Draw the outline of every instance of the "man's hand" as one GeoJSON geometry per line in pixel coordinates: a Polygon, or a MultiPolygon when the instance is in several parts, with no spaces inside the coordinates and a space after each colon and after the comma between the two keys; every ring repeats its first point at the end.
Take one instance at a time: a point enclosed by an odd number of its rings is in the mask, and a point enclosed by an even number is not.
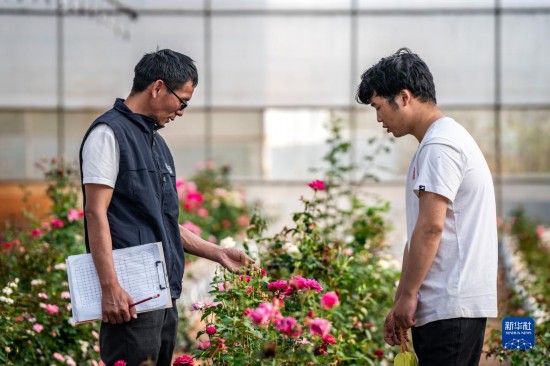
{"type": "MultiPolygon", "coordinates": [[[[400,333],[400,328],[395,322],[394,318],[393,309],[392,309],[385,319],[384,326],[384,341],[391,346],[400,345],[401,343],[400,336],[399,331],[400,333]]],[[[405,341],[409,342],[408,332],[407,328],[404,331],[405,341]]]]}
{"type": "Polygon", "coordinates": [[[133,302],[131,296],[119,285],[110,289],[102,289],[102,320],[111,324],[121,324],[130,321],[131,318],[137,318],[136,309],[135,307],[129,307],[133,302]]]}
{"type": "Polygon", "coordinates": [[[414,318],[417,306],[417,297],[403,293],[401,295],[394,305],[393,310],[393,315],[395,322],[396,327],[399,327],[404,329],[408,329],[415,325],[416,321],[414,318]]]}
{"type": "MultiPolygon", "coordinates": [[[[235,248],[223,248],[219,253],[217,262],[228,270],[232,272],[237,272],[241,270],[246,270],[252,263],[253,265],[255,261],[251,258],[243,251],[239,249],[235,248]]],[[[254,264],[254,270],[259,270],[259,268],[254,264]]]]}

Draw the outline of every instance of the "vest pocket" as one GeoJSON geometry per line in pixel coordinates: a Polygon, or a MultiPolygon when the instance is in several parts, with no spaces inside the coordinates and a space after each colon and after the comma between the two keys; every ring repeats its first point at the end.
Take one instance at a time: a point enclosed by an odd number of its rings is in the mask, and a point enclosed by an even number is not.
{"type": "Polygon", "coordinates": [[[175,185],[176,177],[174,174],[167,173],[163,173],[164,180],[163,193],[163,211],[168,214],[175,215],[173,216],[178,217],[179,213],[179,199],[175,185]]]}

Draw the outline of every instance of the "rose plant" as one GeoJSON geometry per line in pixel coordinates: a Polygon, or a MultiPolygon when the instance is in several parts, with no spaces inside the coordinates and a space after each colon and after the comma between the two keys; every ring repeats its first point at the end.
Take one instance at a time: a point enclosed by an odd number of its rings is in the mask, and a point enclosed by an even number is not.
{"type": "Polygon", "coordinates": [[[337,305],[333,293],[327,296],[333,298],[330,309],[322,305],[324,287],[316,280],[297,276],[284,280],[271,281],[264,270],[256,270],[252,268],[249,274],[236,274],[220,271],[216,274],[211,293],[214,297],[214,301],[209,303],[196,302],[191,309],[203,312],[202,318],[206,323],[204,330],[198,332],[198,351],[196,357],[220,365],[260,365],[265,363],[281,365],[294,365],[310,363],[325,364],[333,362],[335,354],[331,347],[341,341],[339,336],[332,328],[333,310],[337,305]]]}
{"type": "MultiPolygon", "coordinates": [[[[272,364],[285,365],[332,364],[363,365],[379,363],[382,359],[392,359],[392,353],[383,340],[382,327],[384,318],[391,306],[398,276],[397,262],[385,253],[385,235],[388,229],[384,216],[390,206],[384,202],[365,204],[349,180],[349,175],[355,167],[341,164],[351,145],[342,139],[340,121],[334,121],[330,127],[331,135],[328,141],[330,150],[324,159],[328,164],[323,177],[307,184],[313,191],[311,198],[301,198],[305,209],[293,215],[293,225],[272,236],[261,236],[266,227],[266,221],[257,214],[253,215],[244,246],[253,241],[261,248],[261,262],[267,273],[266,278],[256,273],[249,278],[225,273],[216,278],[213,287],[214,303],[202,308],[207,325],[216,327],[216,333],[201,341],[198,357],[219,364],[247,364],[251,365],[272,364]],[[297,291],[307,278],[315,281],[320,287],[305,291],[297,291]]],[[[385,146],[381,143],[374,151],[384,150],[385,146]]],[[[205,330],[198,333],[200,339],[206,334],[205,330]]]]}
{"type": "Polygon", "coordinates": [[[8,227],[0,233],[0,325],[0,363],[8,365],[34,365],[43,364],[90,365],[99,364],[98,325],[93,323],[76,326],[69,322],[70,313],[70,296],[64,262],[67,255],[81,253],[84,249],[82,238],[82,211],[78,209],[78,194],[77,171],[72,165],[56,159],[39,164],[43,168],[48,185],[47,190],[48,197],[53,201],[50,214],[42,219],[28,212],[29,223],[27,228],[17,229],[8,227]]]}

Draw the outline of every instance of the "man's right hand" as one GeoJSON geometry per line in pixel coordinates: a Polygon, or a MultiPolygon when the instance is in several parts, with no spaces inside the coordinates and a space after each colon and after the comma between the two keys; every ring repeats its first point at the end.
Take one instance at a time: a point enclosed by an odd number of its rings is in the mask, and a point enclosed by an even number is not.
{"type": "Polygon", "coordinates": [[[133,302],[132,297],[119,285],[106,289],[102,289],[102,321],[112,324],[121,324],[129,321],[133,318],[137,318],[137,315],[135,306],[131,307],[130,306],[133,302]]]}

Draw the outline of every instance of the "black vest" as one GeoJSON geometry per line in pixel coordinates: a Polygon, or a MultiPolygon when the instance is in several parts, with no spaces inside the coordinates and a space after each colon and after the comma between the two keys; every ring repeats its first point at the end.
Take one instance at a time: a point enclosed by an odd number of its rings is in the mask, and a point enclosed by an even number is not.
{"type": "MultiPolygon", "coordinates": [[[[164,140],[157,132],[155,120],[149,117],[131,112],[121,99],[117,99],[112,109],[108,111],[93,122],[84,137],[80,150],[80,170],[82,183],[82,149],[89,134],[98,124],[104,123],[111,127],[119,146],[120,154],[119,170],[112,197],[107,213],[113,245],[113,249],[117,249],[160,241],[163,245],[172,298],[180,298],[184,268],[184,252],[178,226],[179,202],[176,187],[175,169],[172,155],[164,140]]],[[[86,220],[85,221],[85,236],[86,250],[90,253],[86,220]]],[[[82,184],[84,208],[86,204],[86,193],[82,184]]]]}

